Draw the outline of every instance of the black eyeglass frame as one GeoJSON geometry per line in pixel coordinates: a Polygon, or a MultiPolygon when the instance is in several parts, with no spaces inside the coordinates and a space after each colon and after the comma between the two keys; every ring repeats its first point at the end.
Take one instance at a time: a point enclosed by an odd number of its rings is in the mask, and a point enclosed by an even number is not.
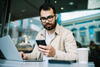
{"type": "Polygon", "coordinates": [[[54,19],[52,18],[56,15],[50,15],[46,17],[40,17],[40,20],[43,22],[47,21],[45,20],[51,21],[54,19]]]}

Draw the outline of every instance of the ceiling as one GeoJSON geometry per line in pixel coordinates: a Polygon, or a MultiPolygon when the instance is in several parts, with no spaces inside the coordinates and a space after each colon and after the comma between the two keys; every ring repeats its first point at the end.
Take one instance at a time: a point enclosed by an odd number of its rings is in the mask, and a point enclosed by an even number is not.
{"type": "Polygon", "coordinates": [[[27,18],[39,16],[38,9],[39,11],[40,4],[41,6],[44,2],[48,2],[54,4],[55,8],[56,6],[57,13],[66,12],[78,10],[82,10],[87,9],[88,0],[11,0],[11,6],[10,10],[11,16],[11,20],[15,20],[27,18]]]}

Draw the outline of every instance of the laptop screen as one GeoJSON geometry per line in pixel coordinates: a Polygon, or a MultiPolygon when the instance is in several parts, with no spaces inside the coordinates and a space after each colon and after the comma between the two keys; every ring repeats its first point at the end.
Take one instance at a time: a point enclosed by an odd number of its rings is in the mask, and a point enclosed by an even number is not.
{"type": "Polygon", "coordinates": [[[11,60],[22,60],[22,59],[15,45],[9,35],[7,35],[1,38],[0,39],[0,49],[4,55],[6,59],[11,60]]]}

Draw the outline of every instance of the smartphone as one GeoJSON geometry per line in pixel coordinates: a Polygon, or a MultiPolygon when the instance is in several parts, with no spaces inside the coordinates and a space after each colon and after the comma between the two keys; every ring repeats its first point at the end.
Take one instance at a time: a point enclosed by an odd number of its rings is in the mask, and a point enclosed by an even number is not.
{"type": "Polygon", "coordinates": [[[42,45],[46,46],[46,44],[45,40],[36,40],[37,45],[42,45]]]}

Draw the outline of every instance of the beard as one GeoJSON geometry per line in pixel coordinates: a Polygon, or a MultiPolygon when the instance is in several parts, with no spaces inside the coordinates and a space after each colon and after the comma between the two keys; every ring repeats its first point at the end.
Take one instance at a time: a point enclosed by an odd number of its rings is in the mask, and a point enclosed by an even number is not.
{"type": "Polygon", "coordinates": [[[57,24],[56,20],[54,23],[55,24],[49,23],[45,23],[47,24],[43,25],[44,28],[49,31],[55,29],[55,28],[57,24]]]}

